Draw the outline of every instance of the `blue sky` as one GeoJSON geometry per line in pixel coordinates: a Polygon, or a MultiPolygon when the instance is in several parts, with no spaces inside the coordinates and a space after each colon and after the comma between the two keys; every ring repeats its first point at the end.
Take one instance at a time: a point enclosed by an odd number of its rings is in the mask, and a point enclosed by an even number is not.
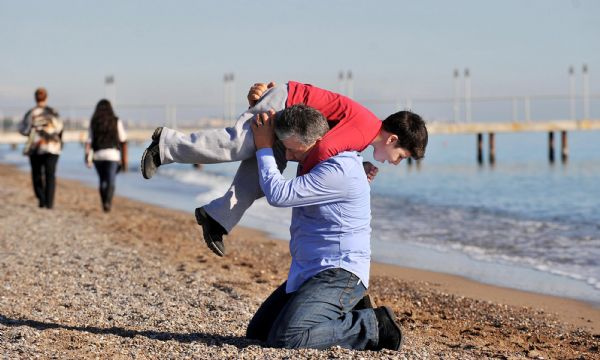
{"type": "Polygon", "coordinates": [[[567,68],[574,64],[579,76],[583,62],[590,67],[592,93],[600,92],[596,79],[600,79],[600,2],[592,0],[412,1],[273,0],[269,1],[18,1],[0,0],[0,107],[30,105],[34,87],[47,86],[54,104],[93,104],[104,95],[104,75],[114,74],[118,90],[118,102],[126,104],[182,103],[189,104],[221,104],[223,100],[223,73],[235,72],[237,96],[241,100],[247,86],[254,82],[272,79],[281,82],[292,79],[338,90],[337,76],[340,70],[351,69],[354,75],[355,99],[399,99],[424,96],[452,97],[452,73],[455,68],[470,68],[474,96],[546,94],[566,93],[568,89],[567,68]]]}

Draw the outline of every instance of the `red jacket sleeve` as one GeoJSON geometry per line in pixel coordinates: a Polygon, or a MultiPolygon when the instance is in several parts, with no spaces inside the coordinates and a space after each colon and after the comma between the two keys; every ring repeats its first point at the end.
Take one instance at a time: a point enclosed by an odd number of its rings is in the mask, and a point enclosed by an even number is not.
{"type": "Polygon", "coordinates": [[[286,105],[305,104],[319,110],[328,120],[331,129],[314,147],[302,163],[301,174],[307,173],[318,163],[344,151],[363,151],[377,135],[381,128],[381,122],[376,116],[363,106],[347,97],[310,85],[289,81],[288,86],[288,99],[286,105]]]}

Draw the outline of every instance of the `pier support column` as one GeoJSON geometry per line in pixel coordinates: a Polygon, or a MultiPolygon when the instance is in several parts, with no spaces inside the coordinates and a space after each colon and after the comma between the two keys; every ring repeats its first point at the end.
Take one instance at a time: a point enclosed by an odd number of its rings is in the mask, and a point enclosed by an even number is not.
{"type": "Polygon", "coordinates": [[[477,159],[479,165],[483,164],[483,135],[482,133],[478,133],[477,136],[477,159]]]}
{"type": "Polygon", "coordinates": [[[407,159],[407,164],[408,166],[412,166],[412,159],[413,158],[409,157],[407,159]]]}
{"type": "Polygon", "coordinates": [[[491,131],[488,135],[489,139],[489,164],[494,165],[495,163],[495,134],[492,132],[491,131]]]}
{"type": "Polygon", "coordinates": [[[549,161],[550,163],[554,163],[555,159],[555,152],[554,135],[553,131],[550,131],[548,134],[548,151],[549,161]]]}
{"type": "Polygon", "coordinates": [[[567,133],[565,130],[561,131],[561,159],[562,163],[566,163],[568,159],[568,151],[567,133]]]}

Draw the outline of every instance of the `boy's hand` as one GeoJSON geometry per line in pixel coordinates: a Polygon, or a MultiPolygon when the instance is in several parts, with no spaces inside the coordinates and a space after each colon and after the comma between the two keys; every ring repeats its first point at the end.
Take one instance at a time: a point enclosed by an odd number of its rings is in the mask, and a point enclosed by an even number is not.
{"type": "Polygon", "coordinates": [[[272,109],[265,113],[257,114],[252,121],[251,126],[253,133],[254,138],[255,146],[257,150],[264,148],[272,148],[275,140],[274,126],[275,116],[275,111],[272,109]]]}
{"type": "Polygon", "coordinates": [[[367,176],[369,183],[373,181],[378,172],[378,167],[374,165],[370,162],[363,162],[363,167],[367,176]]]}
{"type": "Polygon", "coordinates": [[[248,93],[247,97],[250,107],[251,107],[255,106],[258,101],[267,89],[269,89],[275,86],[275,82],[269,82],[268,84],[262,83],[255,83],[250,89],[248,93]]]}

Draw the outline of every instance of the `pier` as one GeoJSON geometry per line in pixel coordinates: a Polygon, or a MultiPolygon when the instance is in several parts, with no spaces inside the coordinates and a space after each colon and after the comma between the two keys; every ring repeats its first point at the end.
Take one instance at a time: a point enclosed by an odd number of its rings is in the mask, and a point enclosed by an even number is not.
{"type": "MultiPolygon", "coordinates": [[[[488,137],[488,163],[494,164],[496,155],[495,148],[495,140],[496,134],[503,133],[530,132],[546,132],[548,136],[548,159],[552,164],[555,160],[555,133],[560,133],[560,160],[565,163],[568,159],[568,131],[600,131],[600,119],[588,120],[556,120],[528,122],[515,122],[511,121],[501,122],[462,123],[446,122],[431,122],[427,124],[429,135],[446,134],[475,134],[477,140],[476,155],[477,163],[484,164],[484,148],[483,143],[485,133],[488,137]]],[[[128,141],[141,143],[148,142],[155,128],[127,128],[128,141]]],[[[15,147],[19,144],[24,143],[26,138],[13,130],[9,132],[0,132],[0,144],[11,144],[15,147]]],[[[63,142],[85,142],[87,138],[87,130],[64,130],[63,137],[63,142]]],[[[231,122],[212,119],[209,128],[229,126],[231,122]]],[[[199,130],[199,128],[186,127],[177,129],[184,133],[191,133],[199,130]]]]}
{"type": "Polygon", "coordinates": [[[484,149],[483,142],[484,134],[488,134],[488,161],[491,165],[495,163],[495,133],[502,133],[531,132],[544,132],[548,133],[548,159],[550,163],[555,163],[555,132],[560,132],[560,158],[563,163],[568,160],[568,131],[596,131],[600,130],[600,120],[595,119],[593,120],[562,120],[546,121],[524,122],[508,122],[480,123],[430,123],[427,125],[429,134],[476,134],[477,138],[476,157],[479,164],[484,164],[484,149]]]}

